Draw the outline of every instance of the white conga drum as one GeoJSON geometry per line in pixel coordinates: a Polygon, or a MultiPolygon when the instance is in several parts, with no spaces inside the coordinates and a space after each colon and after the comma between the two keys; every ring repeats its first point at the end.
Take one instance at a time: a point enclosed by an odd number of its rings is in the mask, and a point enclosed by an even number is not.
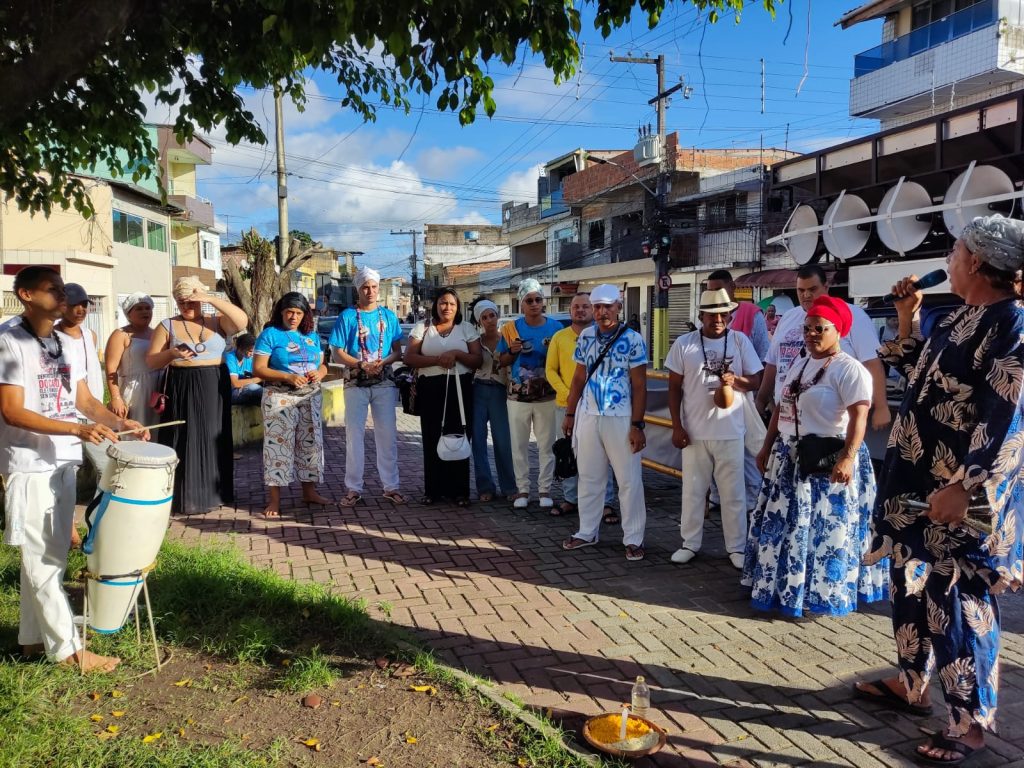
{"type": "Polygon", "coordinates": [[[110,445],[106,451],[110,459],[98,484],[101,494],[90,505],[85,518],[90,531],[81,549],[86,554],[90,577],[87,582],[88,614],[89,627],[96,632],[106,634],[117,632],[127,620],[146,575],[154,563],[168,527],[178,457],[173,449],[160,444],[140,441],[126,441],[110,445]]]}

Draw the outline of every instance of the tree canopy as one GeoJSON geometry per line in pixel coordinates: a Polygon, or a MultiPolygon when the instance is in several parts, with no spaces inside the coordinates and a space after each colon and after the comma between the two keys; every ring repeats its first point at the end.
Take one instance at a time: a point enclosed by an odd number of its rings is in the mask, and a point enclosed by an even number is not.
{"type": "MultiPolygon", "coordinates": [[[[341,104],[371,121],[380,105],[408,110],[416,94],[437,94],[437,108],[457,112],[462,124],[472,123],[481,107],[488,116],[495,112],[489,64],[512,64],[529,50],[541,56],[557,80],[572,76],[579,60],[580,11],[571,0],[181,0],[104,0],[100,2],[7,0],[0,9],[0,187],[24,209],[49,212],[54,204],[90,211],[84,187],[68,175],[73,170],[108,165],[114,173],[137,179],[148,172],[156,151],[143,128],[146,118],[142,92],[150,93],[158,103],[181,105],[173,127],[181,140],[223,125],[228,141],[266,143],[266,137],[236,90],[240,86],[280,88],[301,106],[305,73],[316,69],[335,76],[342,90],[341,104]]],[[[606,36],[629,20],[635,0],[583,0],[594,8],[596,27],[606,36]]],[[[708,12],[713,21],[720,12],[740,13],[745,0],[681,0],[708,12]]],[[[667,0],[639,0],[639,8],[654,27],[667,0]]],[[[770,13],[782,0],[759,0],[770,13]]]]}

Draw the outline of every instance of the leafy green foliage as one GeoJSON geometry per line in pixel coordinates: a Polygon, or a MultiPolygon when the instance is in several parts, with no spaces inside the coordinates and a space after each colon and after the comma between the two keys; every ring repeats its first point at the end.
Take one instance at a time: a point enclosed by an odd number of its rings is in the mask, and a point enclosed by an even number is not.
{"type": "MultiPolygon", "coordinates": [[[[335,76],[342,90],[341,104],[372,121],[380,105],[409,110],[414,96],[439,90],[437,108],[457,112],[462,125],[473,122],[481,105],[488,117],[497,110],[487,69],[491,63],[513,64],[522,45],[541,56],[557,82],[573,76],[579,60],[580,11],[568,0],[392,0],[386,3],[375,0],[178,0],[172,4],[142,0],[105,0],[98,2],[7,0],[0,14],[0,186],[22,209],[49,212],[54,204],[92,213],[84,186],[68,173],[104,164],[126,179],[148,174],[157,151],[143,129],[146,113],[140,93],[146,91],[162,104],[180,105],[174,127],[180,141],[222,125],[228,141],[265,143],[266,137],[236,91],[239,86],[280,89],[301,106],[304,102],[304,74],[315,69],[335,76]],[[127,162],[118,159],[118,149],[126,152],[127,162]]],[[[635,0],[586,0],[596,7],[595,25],[605,37],[630,20],[635,0]]],[[[745,0],[682,0],[708,12],[712,21],[722,12],[741,13],[745,0]]],[[[664,9],[666,0],[640,0],[639,6],[653,28],[664,9]]],[[[782,0],[760,0],[769,13],[782,0]]]]}

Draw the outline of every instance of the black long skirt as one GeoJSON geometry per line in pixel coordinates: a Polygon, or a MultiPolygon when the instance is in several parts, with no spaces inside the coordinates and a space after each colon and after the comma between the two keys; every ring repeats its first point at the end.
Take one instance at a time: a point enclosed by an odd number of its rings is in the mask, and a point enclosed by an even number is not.
{"type": "MultiPolygon", "coordinates": [[[[470,474],[470,459],[458,461],[442,461],[437,454],[437,444],[442,434],[454,434],[463,432],[453,377],[442,375],[420,376],[417,381],[417,400],[420,411],[424,474],[424,485],[425,495],[436,500],[445,499],[456,500],[469,498],[470,474]],[[445,402],[446,382],[448,391],[447,413],[442,424],[445,402]]],[[[472,383],[473,373],[460,375],[461,386],[466,417],[465,433],[472,436],[473,392],[472,383]]]]}
{"type": "Polygon", "coordinates": [[[217,366],[168,367],[166,391],[170,398],[160,421],[185,420],[185,424],[158,430],[155,434],[159,442],[174,449],[179,459],[175,480],[172,514],[202,514],[220,506],[234,504],[231,413],[230,398],[231,389],[228,368],[224,365],[217,366]]]}

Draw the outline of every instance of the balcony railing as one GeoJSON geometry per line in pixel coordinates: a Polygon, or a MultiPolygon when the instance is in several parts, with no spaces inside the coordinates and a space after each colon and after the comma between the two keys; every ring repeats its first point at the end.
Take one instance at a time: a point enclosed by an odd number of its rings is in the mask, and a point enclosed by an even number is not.
{"type": "Polygon", "coordinates": [[[995,24],[998,19],[998,0],[983,0],[971,6],[855,56],[855,77],[860,77],[976,31],[995,24]]]}

